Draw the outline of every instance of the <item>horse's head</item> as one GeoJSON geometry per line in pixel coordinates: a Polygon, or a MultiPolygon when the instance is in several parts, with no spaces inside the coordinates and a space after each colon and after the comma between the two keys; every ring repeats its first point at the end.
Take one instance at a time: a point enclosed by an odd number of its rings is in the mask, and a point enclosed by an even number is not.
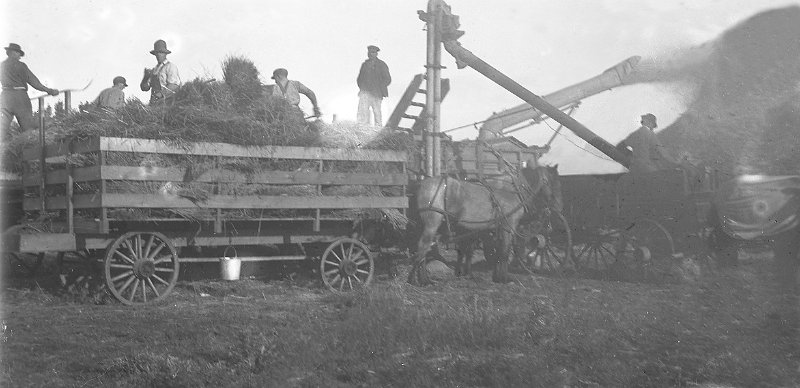
{"type": "Polygon", "coordinates": [[[523,175],[526,179],[532,190],[534,200],[541,201],[544,205],[561,213],[563,209],[563,202],[561,185],[558,174],[557,165],[553,166],[546,166],[524,167],[522,170],[523,175]]]}

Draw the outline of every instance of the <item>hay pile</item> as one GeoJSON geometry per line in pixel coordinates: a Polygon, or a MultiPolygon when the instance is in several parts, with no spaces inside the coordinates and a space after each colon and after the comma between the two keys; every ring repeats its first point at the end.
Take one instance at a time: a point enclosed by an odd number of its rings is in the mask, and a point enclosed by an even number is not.
{"type": "Polygon", "coordinates": [[[759,13],[727,31],[713,43],[712,52],[703,65],[699,74],[694,74],[698,82],[694,101],[677,121],[659,133],[660,139],[678,155],[687,151],[694,157],[726,174],[754,173],[777,174],[800,174],[800,68],[800,7],[793,6],[759,13]]]}
{"type": "MultiPolygon", "coordinates": [[[[259,73],[252,61],[242,57],[227,57],[222,66],[224,81],[198,78],[182,85],[172,98],[162,104],[146,105],[135,99],[127,101],[123,107],[115,110],[88,109],[74,114],[53,118],[48,122],[46,142],[50,143],[101,136],[165,140],[171,144],[180,146],[195,142],[217,142],[250,146],[268,145],[415,150],[413,139],[406,134],[379,130],[347,122],[328,124],[321,121],[308,122],[300,109],[289,104],[285,99],[271,97],[259,79],[259,73]]],[[[318,195],[316,187],[308,185],[273,185],[248,183],[247,176],[264,170],[293,171],[317,168],[301,160],[283,160],[127,153],[108,153],[108,164],[126,166],[183,167],[188,170],[184,181],[173,184],[165,194],[183,196],[201,202],[212,193],[227,195],[318,195]],[[193,178],[215,169],[220,169],[241,175],[243,183],[226,184],[218,187],[212,183],[192,182],[193,178]]],[[[38,144],[37,134],[17,134],[3,145],[4,169],[19,173],[22,167],[20,155],[23,147],[38,144]]],[[[401,169],[382,163],[341,163],[332,163],[325,168],[341,172],[376,173],[398,173],[401,169]]],[[[365,186],[335,186],[323,191],[322,195],[392,195],[393,188],[381,189],[365,186]]],[[[110,191],[132,193],[159,193],[165,189],[154,182],[121,181],[117,186],[109,184],[110,191]]],[[[386,209],[377,214],[375,210],[352,210],[354,217],[365,218],[383,217],[396,225],[404,223],[402,214],[393,209],[386,209]]],[[[119,219],[141,219],[169,216],[160,210],[118,209],[119,219]]],[[[69,165],[77,167],[97,164],[97,154],[68,158],[69,165]]],[[[263,211],[249,214],[243,211],[230,211],[230,218],[264,217],[263,211]]],[[[97,192],[98,188],[90,184],[78,188],[78,193],[97,192]]],[[[199,208],[192,216],[205,217],[199,208]]],[[[38,168],[35,162],[28,167],[38,168]]]]}

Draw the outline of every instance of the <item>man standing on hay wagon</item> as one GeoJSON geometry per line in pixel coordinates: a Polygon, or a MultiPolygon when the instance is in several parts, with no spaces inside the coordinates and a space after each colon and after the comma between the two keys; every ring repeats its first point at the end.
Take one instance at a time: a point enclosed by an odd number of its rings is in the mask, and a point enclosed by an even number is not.
{"type": "Polygon", "coordinates": [[[173,95],[181,83],[177,66],[168,60],[166,56],[172,52],[167,49],[165,40],[157,40],[154,44],[154,49],[149,52],[157,58],[157,65],[151,69],[145,68],[143,78],[140,85],[142,91],[151,91],[150,105],[163,101],[173,95]]]}
{"type": "Polygon", "coordinates": [[[128,86],[125,78],[121,76],[118,76],[113,79],[113,86],[105,89],[102,91],[93,103],[97,108],[114,109],[124,106],[125,101],[125,95],[123,89],[128,86]]]}
{"type": "Polygon", "coordinates": [[[59,94],[59,90],[49,88],[43,85],[31,71],[26,64],[19,60],[25,55],[19,44],[10,43],[5,49],[8,58],[0,64],[0,84],[2,84],[2,92],[0,96],[0,138],[4,139],[8,134],[8,127],[15,116],[22,132],[35,128],[31,103],[27,91],[27,86],[30,85],[35,89],[42,91],[54,96],[59,94]]]}
{"type": "Polygon", "coordinates": [[[387,64],[378,58],[378,53],[380,50],[377,46],[371,45],[367,47],[368,53],[368,59],[362,63],[357,79],[357,83],[359,88],[359,102],[357,114],[357,121],[361,124],[369,125],[369,112],[371,108],[374,119],[374,125],[379,127],[382,126],[382,102],[383,98],[388,96],[388,86],[391,82],[391,78],[387,64]]]}
{"type": "Polygon", "coordinates": [[[288,79],[288,70],[283,68],[279,68],[273,71],[272,79],[275,80],[275,85],[272,89],[272,96],[285,98],[291,105],[299,108],[300,98],[300,94],[304,95],[309,99],[313,106],[314,117],[321,117],[321,111],[318,105],[315,93],[310,89],[298,81],[288,79]]]}
{"type": "Polygon", "coordinates": [[[650,113],[641,116],[641,126],[616,146],[619,150],[631,156],[630,171],[634,173],[651,172],[670,169],[679,167],[679,165],[660,142],[654,133],[654,129],[657,128],[656,116],[650,113]]]}

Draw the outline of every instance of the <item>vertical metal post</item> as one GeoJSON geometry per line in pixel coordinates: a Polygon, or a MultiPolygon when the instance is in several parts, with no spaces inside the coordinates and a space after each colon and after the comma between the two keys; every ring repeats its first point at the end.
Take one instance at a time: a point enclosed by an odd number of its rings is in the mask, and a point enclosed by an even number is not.
{"type": "Polygon", "coordinates": [[[442,158],[441,145],[441,136],[440,120],[442,95],[441,84],[441,57],[442,53],[441,38],[441,25],[442,21],[441,2],[437,7],[434,17],[436,27],[434,33],[433,68],[433,113],[431,117],[433,121],[433,125],[431,131],[433,138],[433,165],[432,176],[438,176],[442,174],[441,167],[442,158]]]}
{"type": "Polygon", "coordinates": [[[426,77],[426,103],[425,107],[426,119],[426,130],[424,134],[426,163],[425,168],[425,172],[427,176],[434,176],[434,161],[435,157],[434,142],[433,138],[435,114],[434,110],[435,92],[435,54],[437,41],[436,36],[436,31],[438,28],[436,15],[439,11],[438,0],[429,0],[428,4],[426,25],[427,29],[426,77]]]}
{"type": "Polygon", "coordinates": [[[64,95],[64,104],[65,114],[69,114],[71,110],[71,102],[72,100],[71,95],[72,91],[68,90],[64,90],[66,91],[63,91],[64,95]]]}
{"type": "Polygon", "coordinates": [[[40,188],[41,212],[39,216],[43,216],[46,210],[46,198],[45,194],[46,186],[46,149],[45,134],[44,97],[38,98],[39,112],[39,133],[40,155],[40,171],[41,175],[40,188]]]}

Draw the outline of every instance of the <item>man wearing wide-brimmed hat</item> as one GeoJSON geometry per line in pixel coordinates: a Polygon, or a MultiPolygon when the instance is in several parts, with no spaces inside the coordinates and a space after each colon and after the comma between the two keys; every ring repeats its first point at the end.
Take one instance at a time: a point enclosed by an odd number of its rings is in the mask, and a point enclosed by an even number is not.
{"type": "Polygon", "coordinates": [[[372,109],[374,120],[374,125],[379,127],[382,126],[382,114],[381,107],[383,98],[388,96],[388,86],[391,82],[391,78],[387,64],[378,58],[378,52],[381,50],[376,46],[370,44],[367,48],[368,58],[362,64],[357,79],[357,84],[359,88],[359,103],[357,113],[357,119],[359,123],[365,124],[369,124],[370,118],[370,109],[372,109]]]}
{"type": "Polygon", "coordinates": [[[144,75],[140,85],[142,91],[151,91],[151,95],[150,104],[162,101],[172,96],[180,85],[180,79],[177,66],[167,59],[167,54],[172,53],[167,48],[165,40],[157,40],[154,44],[154,48],[149,52],[157,58],[157,65],[151,69],[144,68],[144,75]]]}
{"type": "Polygon", "coordinates": [[[121,76],[118,76],[113,79],[113,86],[103,90],[94,102],[94,105],[100,108],[116,109],[124,105],[125,101],[125,95],[123,89],[128,86],[125,78],[121,76]]]}
{"type": "Polygon", "coordinates": [[[8,58],[0,64],[0,84],[2,84],[2,94],[0,94],[0,110],[2,118],[0,120],[0,137],[4,139],[7,135],[9,126],[13,118],[16,117],[21,130],[25,131],[36,127],[32,118],[32,106],[27,93],[27,85],[54,96],[59,94],[59,90],[49,88],[43,85],[31,71],[26,64],[19,60],[25,54],[19,44],[11,43],[5,48],[8,58]]]}

